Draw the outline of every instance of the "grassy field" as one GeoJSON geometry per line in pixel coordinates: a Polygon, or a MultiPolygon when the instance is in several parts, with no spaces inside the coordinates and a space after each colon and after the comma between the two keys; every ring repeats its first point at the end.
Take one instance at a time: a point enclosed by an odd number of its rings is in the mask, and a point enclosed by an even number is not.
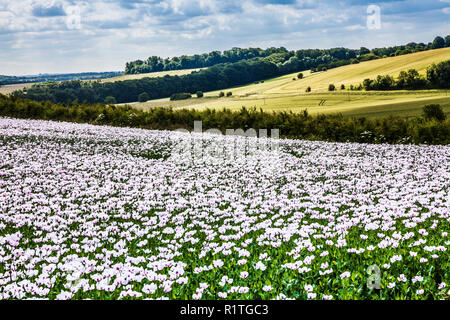
{"type": "Polygon", "coordinates": [[[429,91],[407,92],[406,91],[388,92],[351,92],[319,93],[262,97],[251,97],[243,98],[239,97],[223,98],[205,97],[200,99],[194,98],[189,100],[177,101],[173,102],[168,99],[163,99],[151,101],[144,103],[133,103],[132,106],[142,109],[147,109],[153,107],[163,106],[172,107],[176,109],[180,108],[215,109],[228,108],[232,110],[238,110],[243,106],[261,108],[267,111],[287,111],[300,112],[306,108],[312,114],[325,113],[323,114],[341,113],[345,116],[356,116],[377,117],[381,115],[418,116],[422,113],[422,109],[424,105],[437,103],[441,105],[446,113],[450,115],[450,97],[446,91],[440,90],[431,90],[429,91]],[[323,105],[319,105],[322,101],[323,105]]]}
{"type": "Polygon", "coordinates": [[[333,83],[339,88],[342,83],[347,86],[360,84],[365,78],[375,78],[378,74],[397,76],[400,71],[413,68],[424,74],[429,65],[445,60],[450,59],[450,48],[447,48],[382,59],[342,67],[319,73],[303,72],[305,79],[293,81],[297,73],[287,75],[265,81],[261,83],[226,89],[221,91],[234,93],[232,97],[224,98],[217,97],[220,91],[207,92],[204,97],[181,101],[171,101],[167,98],[149,101],[145,103],[131,103],[134,107],[145,109],[153,107],[162,106],[177,108],[223,108],[238,109],[243,106],[261,108],[268,111],[289,111],[298,112],[307,108],[310,113],[342,113],[348,116],[360,116],[375,117],[389,114],[405,116],[416,116],[420,114],[423,106],[427,104],[438,103],[442,105],[446,113],[450,113],[450,98],[447,91],[443,90],[404,91],[386,92],[364,92],[341,90],[334,92],[327,92],[328,84],[333,83]],[[313,89],[311,93],[305,93],[305,89],[309,86],[313,89]]]}
{"type": "Polygon", "coordinates": [[[137,74],[125,75],[101,80],[102,83],[121,81],[128,80],[135,80],[144,78],[149,77],[153,78],[156,77],[163,77],[166,75],[173,76],[177,75],[179,76],[189,74],[195,71],[198,71],[202,69],[186,69],[184,70],[174,70],[168,71],[156,72],[141,74],[137,74]]]}
{"type": "Polygon", "coordinates": [[[23,83],[19,84],[3,85],[0,85],[0,94],[9,94],[17,90],[21,90],[25,88],[31,87],[31,86],[36,83],[23,83]]]}
{"type": "Polygon", "coordinates": [[[357,64],[345,66],[324,72],[316,73],[298,82],[291,82],[268,91],[267,93],[289,93],[305,89],[309,85],[313,91],[327,90],[329,84],[332,83],[339,87],[342,84],[348,86],[352,84],[356,85],[363,82],[364,79],[369,78],[373,79],[378,75],[390,75],[396,77],[401,71],[413,68],[422,74],[426,74],[426,68],[433,63],[437,63],[446,60],[450,59],[450,48],[433,50],[400,56],[381,59],[364,62],[357,64]]]}

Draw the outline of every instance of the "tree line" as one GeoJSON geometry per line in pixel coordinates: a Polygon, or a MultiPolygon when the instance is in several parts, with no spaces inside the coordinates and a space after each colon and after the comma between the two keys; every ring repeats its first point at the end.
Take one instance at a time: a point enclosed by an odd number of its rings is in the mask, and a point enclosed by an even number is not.
{"type": "Polygon", "coordinates": [[[230,50],[222,51],[215,51],[198,55],[183,55],[179,57],[167,58],[164,59],[157,56],[152,56],[145,60],[139,60],[127,62],[125,68],[125,74],[136,74],[175,70],[203,68],[223,63],[231,63],[255,58],[272,56],[272,62],[276,63],[280,69],[293,72],[312,69],[319,71],[353,63],[386,57],[402,55],[426,50],[450,47],[450,35],[445,38],[439,36],[434,39],[434,41],[427,44],[411,42],[405,45],[372,49],[372,51],[362,46],[359,50],[355,49],[337,48],[321,50],[319,49],[310,49],[293,51],[289,51],[283,47],[278,48],[272,47],[267,49],[255,48],[244,49],[235,47],[230,50]]]}
{"type": "Polygon", "coordinates": [[[359,50],[353,50],[342,48],[337,48],[325,50],[302,50],[296,51],[294,55],[287,61],[278,66],[287,69],[287,71],[306,70],[310,69],[314,72],[324,71],[341,66],[353,64],[357,64],[361,62],[397,56],[446,47],[450,47],[450,34],[445,38],[438,36],[431,42],[427,44],[411,42],[405,45],[381,48],[377,48],[370,50],[362,46],[359,50]]]}
{"type": "Polygon", "coordinates": [[[258,48],[253,48],[243,49],[235,47],[230,50],[222,51],[214,51],[207,53],[188,56],[189,55],[183,55],[179,57],[167,58],[164,59],[157,56],[152,56],[145,60],[139,60],[128,62],[126,63],[125,74],[138,74],[164,71],[188,69],[204,68],[223,63],[233,63],[243,60],[247,60],[259,57],[266,57],[276,53],[288,53],[287,49],[283,47],[277,48],[272,47],[265,50],[258,48]]]}
{"type": "Polygon", "coordinates": [[[418,71],[414,69],[410,69],[407,71],[401,71],[399,75],[396,79],[389,75],[378,75],[376,79],[365,79],[360,87],[361,87],[368,91],[371,90],[408,90],[431,89],[450,89],[450,59],[437,64],[433,64],[427,68],[426,76],[420,75],[418,71]]]}
{"type": "Polygon", "coordinates": [[[301,114],[290,112],[265,112],[256,108],[248,109],[244,108],[234,112],[228,109],[216,110],[175,109],[169,108],[152,108],[147,111],[135,109],[128,105],[122,106],[99,104],[54,104],[50,102],[38,102],[0,94],[0,116],[74,122],[164,130],[169,130],[181,128],[192,130],[195,119],[203,121],[203,129],[218,128],[223,132],[227,129],[252,128],[257,129],[279,129],[281,137],[301,139],[343,142],[378,143],[400,143],[439,144],[448,145],[450,141],[450,122],[439,105],[426,106],[422,117],[415,118],[389,117],[369,119],[363,117],[357,118],[347,118],[339,114],[311,116],[306,109],[301,114]]]}

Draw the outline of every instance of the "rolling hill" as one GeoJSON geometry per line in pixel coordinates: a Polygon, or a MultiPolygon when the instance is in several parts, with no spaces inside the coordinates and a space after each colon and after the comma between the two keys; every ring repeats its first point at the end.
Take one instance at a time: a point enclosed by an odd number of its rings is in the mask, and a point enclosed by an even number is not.
{"type": "Polygon", "coordinates": [[[369,61],[329,70],[325,72],[315,73],[301,81],[294,83],[289,83],[267,91],[266,93],[289,93],[297,91],[303,87],[310,86],[313,90],[326,90],[329,84],[333,83],[337,85],[343,84],[347,86],[361,83],[364,79],[369,78],[373,79],[378,75],[390,75],[396,77],[402,70],[415,69],[422,74],[426,74],[426,68],[433,63],[437,63],[446,60],[450,59],[450,48],[444,48],[442,49],[432,50],[399,56],[369,61]]]}
{"type": "Polygon", "coordinates": [[[422,74],[426,74],[426,69],[429,65],[450,59],[450,48],[446,48],[369,61],[316,73],[305,71],[303,79],[294,81],[298,73],[286,75],[254,84],[205,93],[205,97],[181,101],[171,101],[167,98],[149,101],[144,103],[131,103],[132,106],[145,109],[158,106],[169,106],[175,108],[223,108],[238,109],[243,106],[261,108],[265,110],[282,110],[298,112],[307,108],[310,113],[334,113],[339,112],[349,116],[361,116],[376,117],[380,115],[393,114],[405,116],[415,116],[421,113],[422,107],[427,104],[438,103],[442,105],[446,113],[450,113],[450,97],[445,90],[400,91],[388,92],[372,92],[340,90],[335,92],[327,92],[328,85],[332,83],[339,87],[342,83],[346,86],[359,84],[366,78],[374,78],[378,75],[388,74],[395,77],[403,70],[414,68],[422,74]],[[227,98],[218,98],[219,91],[231,91],[234,96],[227,98]],[[305,93],[305,89],[309,86],[313,89],[311,93],[305,93]]]}

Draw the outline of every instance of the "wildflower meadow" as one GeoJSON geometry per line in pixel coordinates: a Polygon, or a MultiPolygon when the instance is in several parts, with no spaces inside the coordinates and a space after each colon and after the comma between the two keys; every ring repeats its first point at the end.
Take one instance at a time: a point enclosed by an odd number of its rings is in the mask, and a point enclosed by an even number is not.
{"type": "Polygon", "coordinates": [[[193,160],[176,146],[200,139],[203,150],[236,150],[238,144],[250,141],[275,142],[270,138],[261,140],[251,137],[160,131],[34,120],[0,119],[0,299],[254,299],[370,299],[449,299],[450,271],[450,205],[449,201],[450,147],[443,146],[336,143],[281,139],[276,141],[276,148],[262,148],[236,156],[214,158],[214,151],[193,160]]]}

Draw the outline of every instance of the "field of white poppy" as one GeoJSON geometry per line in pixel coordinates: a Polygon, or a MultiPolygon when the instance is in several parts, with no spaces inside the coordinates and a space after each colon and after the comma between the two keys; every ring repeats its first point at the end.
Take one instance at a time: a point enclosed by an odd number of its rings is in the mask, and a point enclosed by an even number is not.
{"type": "MultiPolygon", "coordinates": [[[[243,162],[231,157],[215,161],[185,161],[173,154],[175,144],[191,140],[191,134],[29,120],[0,119],[0,299],[276,299],[448,299],[450,279],[449,239],[450,221],[449,187],[450,175],[450,146],[438,146],[348,144],[289,140],[279,140],[277,150],[265,149],[243,157],[243,162]]],[[[196,134],[203,144],[235,148],[236,144],[255,138],[231,137],[196,134]]]]}

